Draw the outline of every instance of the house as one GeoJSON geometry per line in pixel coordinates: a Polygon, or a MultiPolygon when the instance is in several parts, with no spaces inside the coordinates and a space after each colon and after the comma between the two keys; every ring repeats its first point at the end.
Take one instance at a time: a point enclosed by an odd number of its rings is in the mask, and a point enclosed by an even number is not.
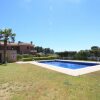
{"type": "MultiPolygon", "coordinates": [[[[31,43],[24,43],[19,41],[18,43],[14,43],[8,42],[7,45],[7,55],[8,59],[7,57],[8,60],[7,61],[11,62],[12,61],[16,61],[17,59],[17,54],[33,54],[37,52],[35,51],[34,50],[34,46],[31,41],[31,43]]],[[[0,42],[0,62],[3,62],[4,58],[3,59],[4,53],[3,54],[4,47],[4,42],[0,42]]]]}
{"type": "MultiPolygon", "coordinates": [[[[19,41],[18,43],[14,43],[8,42],[7,45],[7,50],[16,50],[17,52],[17,54],[27,54],[34,53],[34,46],[31,41],[31,43],[24,43],[19,41]]],[[[0,42],[0,50],[4,50],[4,43],[2,42],[0,42]]]]}

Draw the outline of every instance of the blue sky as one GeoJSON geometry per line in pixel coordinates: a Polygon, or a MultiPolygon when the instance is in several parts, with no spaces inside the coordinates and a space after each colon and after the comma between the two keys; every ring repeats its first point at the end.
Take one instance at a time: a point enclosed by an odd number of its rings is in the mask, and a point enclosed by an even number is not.
{"type": "Polygon", "coordinates": [[[0,0],[0,29],[7,28],[11,28],[14,30],[12,31],[16,33],[16,41],[21,41],[28,42],[33,41],[34,44],[37,45],[45,47],[49,47],[55,50],[56,51],[60,51],[71,50],[71,51],[75,50],[88,49],[92,46],[95,45],[100,46],[100,0],[0,0]]]}

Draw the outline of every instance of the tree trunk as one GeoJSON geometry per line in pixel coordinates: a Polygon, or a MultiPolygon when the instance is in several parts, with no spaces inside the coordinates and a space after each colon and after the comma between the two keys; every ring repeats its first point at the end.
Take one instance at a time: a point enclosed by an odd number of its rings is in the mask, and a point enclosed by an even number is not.
{"type": "Polygon", "coordinates": [[[7,61],[7,40],[4,40],[4,62],[6,65],[7,61]]]}

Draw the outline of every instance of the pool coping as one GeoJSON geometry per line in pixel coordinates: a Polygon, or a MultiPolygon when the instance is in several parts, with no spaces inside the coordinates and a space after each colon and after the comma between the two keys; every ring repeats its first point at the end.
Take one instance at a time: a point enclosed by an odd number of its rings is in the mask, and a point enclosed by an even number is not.
{"type": "MultiPolygon", "coordinates": [[[[37,61],[31,61],[27,62],[15,62],[21,64],[28,63],[32,64],[45,68],[53,70],[61,73],[73,76],[77,76],[90,73],[92,72],[99,71],[100,69],[100,65],[90,66],[84,67],[86,68],[74,69],[64,68],[56,66],[46,64],[40,63],[37,61]]],[[[100,64],[100,62],[96,62],[86,61],[80,61],[76,60],[78,61],[74,60],[56,60],[59,61],[65,61],[76,62],[89,63],[95,63],[100,64]]],[[[49,61],[47,60],[41,60],[44,61],[49,61]]],[[[55,61],[53,60],[48,60],[51,61],[55,61]]]]}

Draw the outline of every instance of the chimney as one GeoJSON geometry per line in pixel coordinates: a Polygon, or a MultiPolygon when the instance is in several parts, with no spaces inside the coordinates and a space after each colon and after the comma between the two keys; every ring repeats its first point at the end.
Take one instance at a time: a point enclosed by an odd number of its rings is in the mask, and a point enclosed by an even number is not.
{"type": "Polygon", "coordinates": [[[33,42],[31,40],[31,45],[33,45],[33,42]]]}
{"type": "Polygon", "coordinates": [[[22,41],[18,41],[18,46],[21,42],[22,41]]]}

